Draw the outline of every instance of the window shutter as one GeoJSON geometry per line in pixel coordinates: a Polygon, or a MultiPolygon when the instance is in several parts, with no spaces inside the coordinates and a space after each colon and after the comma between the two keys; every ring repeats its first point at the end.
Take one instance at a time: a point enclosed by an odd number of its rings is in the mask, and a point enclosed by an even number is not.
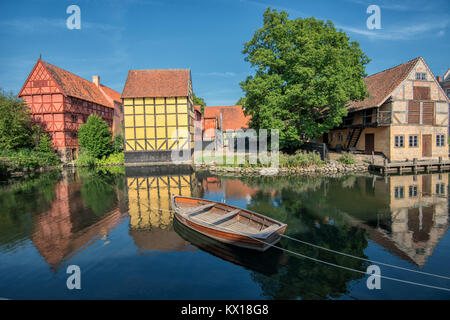
{"type": "Polygon", "coordinates": [[[416,101],[410,101],[408,105],[408,123],[411,124],[419,124],[420,122],[420,103],[416,101]]]}
{"type": "Polygon", "coordinates": [[[423,102],[423,124],[432,125],[434,124],[434,103],[432,102],[423,102]]]}
{"type": "Polygon", "coordinates": [[[413,99],[416,100],[430,100],[430,89],[429,87],[415,86],[413,88],[413,99]]]}

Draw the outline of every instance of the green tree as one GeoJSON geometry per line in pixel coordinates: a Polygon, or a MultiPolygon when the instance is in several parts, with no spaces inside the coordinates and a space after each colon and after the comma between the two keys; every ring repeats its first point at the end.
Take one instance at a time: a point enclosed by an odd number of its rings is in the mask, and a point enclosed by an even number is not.
{"type": "Polygon", "coordinates": [[[204,114],[204,108],[206,105],[206,104],[203,98],[197,97],[194,93],[193,95],[194,105],[198,105],[201,106],[201,113],[204,114]]]}
{"type": "Polygon", "coordinates": [[[301,140],[319,136],[340,124],[347,113],[345,106],[351,100],[362,100],[368,95],[363,79],[366,75],[364,66],[370,61],[359,47],[358,43],[350,40],[344,32],[336,29],[331,21],[326,22],[310,18],[289,20],[286,12],[278,12],[269,8],[264,12],[264,26],[255,32],[253,38],[245,44],[242,53],[246,55],[245,59],[257,71],[240,84],[246,95],[244,105],[247,114],[252,116],[250,125],[254,128],[280,129],[280,147],[284,149],[295,149],[301,144],[301,140]]]}
{"type": "Polygon", "coordinates": [[[54,150],[51,139],[46,133],[42,133],[40,137],[38,148],[38,151],[47,153],[51,153],[55,151],[54,150]]]}
{"type": "Polygon", "coordinates": [[[112,151],[112,137],[110,129],[107,123],[100,117],[96,115],[90,115],[88,118],[86,123],[81,126],[78,131],[78,138],[80,146],[83,152],[87,152],[88,153],[96,158],[100,158],[109,155],[112,151]]]}
{"type": "Polygon", "coordinates": [[[10,93],[8,94],[0,89],[0,149],[5,150],[12,150],[22,148],[30,148],[34,147],[32,139],[33,132],[32,119],[30,115],[30,110],[24,102],[16,98],[10,93]]]}
{"type": "Polygon", "coordinates": [[[241,99],[240,97],[236,103],[236,105],[239,105],[244,106],[245,104],[245,99],[246,101],[245,97],[241,97],[241,99]]]}
{"type": "Polygon", "coordinates": [[[122,152],[124,148],[123,146],[124,144],[124,139],[122,135],[121,134],[117,134],[114,138],[113,143],[113,151],[119,153],[117,152],[122,152]]]}

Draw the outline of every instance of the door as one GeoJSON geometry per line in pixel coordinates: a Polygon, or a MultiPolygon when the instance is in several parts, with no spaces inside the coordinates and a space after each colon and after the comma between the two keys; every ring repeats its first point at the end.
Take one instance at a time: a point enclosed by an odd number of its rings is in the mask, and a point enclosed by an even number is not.
{"type": "Polygon", "coordinates": [[[432,148],[432,135],[430,134],[426,134],[428,135],[422,135],[422,156],[425,157],[431,157],[432,155],[431,146],[432,148]]]}
{"type": "Polygon", "coordinates": [[[365,134],[365,153],[368,154],[372,154],[372,153],[374,150],[374,134],[365,134]]]}

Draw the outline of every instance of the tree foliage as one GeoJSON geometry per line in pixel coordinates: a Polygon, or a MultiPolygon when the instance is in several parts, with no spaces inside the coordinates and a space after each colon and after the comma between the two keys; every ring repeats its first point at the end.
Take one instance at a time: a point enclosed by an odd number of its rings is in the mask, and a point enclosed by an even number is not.
{"type": "Polygon", "coordinates": [[[245,112],[252,116],[251,126],[255,128],[280,129],[280,146],[284,149],[294,149],[301,144],[301,140],[319,136],[340,124],[347,113],[345,106],[350,100],[360,100],[366,97],[367,93],[363,79],[366,75],[364,66],[370,61],[359,47],[358,43],[350,40],[344,32],[337,30],[331,21],[326,22],[312,18],[290,20],[287,13],[283,11],[279,13],[269,8],[264,13],[264,26],[256,31],[252,39],[244,45],[245,60],[255,69],[255,74],[239,84],[246,95],[244,102],[245,112]]]}
{"type": "Polygon", "coordinates": [[[33,126],[32,119],[30,115],[30,110],[24,102],[16,98],[10,93],[8,94],[1,90],[0,91],[0,149],[7,150],[11,150],[23,148],[30,148],[34,147],[32,138],[33,134],[33,126]]]}
{"type": "Polygon", "coordinates": [[[78,132],[78,136],[79,144],[83,152],[87,152],[91,155],[96,158],[100,158],[104,156],[109,155],[113,151],[112,142],[112,137],[110,129],[107,123],[100,117],[96,115],[90,115],[87,120],[87,122],[80,127],[78,132]]]}
{"type": "Polygon", "coordinates": [[[193,95],[194,105],[199,105],[201,108],[201,113],[204,114],[204,109],[206,105],[206,103],[203,98],[199,97],[197,97],[194,93],[193,95]]]}

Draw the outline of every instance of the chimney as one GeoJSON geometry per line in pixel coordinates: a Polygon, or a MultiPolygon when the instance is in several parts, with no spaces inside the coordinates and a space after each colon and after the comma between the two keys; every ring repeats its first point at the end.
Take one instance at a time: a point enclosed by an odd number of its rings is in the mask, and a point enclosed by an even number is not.
{"type": "Polygon", "coordinates": [[[92,82],[98,87],[100,86],[100,76],[96,75],[95,74],[92,78],[92,82]]]}
{"type": "Polygon", "coordinates": [[[436,80],[439,82],[442,82],[441,76],[436,76],[436,80]]]}

